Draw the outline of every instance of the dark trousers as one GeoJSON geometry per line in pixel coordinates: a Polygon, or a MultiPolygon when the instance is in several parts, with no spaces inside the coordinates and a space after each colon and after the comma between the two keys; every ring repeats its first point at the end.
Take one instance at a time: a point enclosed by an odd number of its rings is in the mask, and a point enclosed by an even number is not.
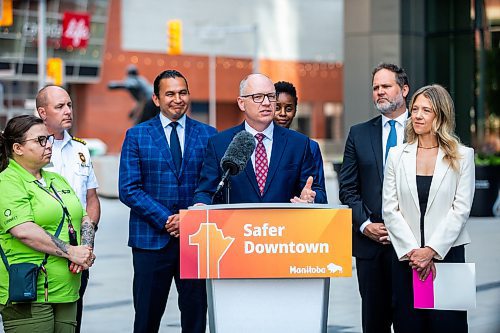
{"type": "Polygon", "coordinates": [[[83,270],[81,276],[81,286],[79,291],[79,295],[80,297],[77,302],[77,316],[76,318],[77,322],[77,326],[75,332],[76,333],[80,333],[81,327],[82,318],[83,306],[83,297],[88,284],[89,276],[89,270],[83,270]]]}
{"type": "Polygon", "coordinates": [[[374,258],[370,259],[366,259],[356,258],[356,262],[359,290],[362,301],[362,327],[364,333],[391,333],[392,314],[391,277],[392,279],[391,264],[392,246],[388,245],[382,247],[374,258]]]}
{"type": "Polygon", "coordinates": [[[148,250],[132,248],[134,273],[133,288],[133,295],[135,312],[134,333],[147,333],[158,332],[160,324],[166,305],[173,278],[179,295],[178,304],[181,314],[181,325],[183,333],[205,332],[206,327],[207,297],[205,280],[180,279],[179,252],[179,239],[171,238],[168,244],[160,250],[148,250]]]}
{"type": "MultiPolygon", "coordinates": [[[[444,332],[463,333],[468,332],[467,315],[466,311],[437,310],[417,309],[414,308],[412,269],[409,266],[409,261],[399,261],[394,250],[393,253],[393,281],[394,303],[394,333],[440,333],[444,332]]],[[[451,248],[442,262],[450,262],[461,263],[465,262],[465,254],[464,245],[451,248]]]]}

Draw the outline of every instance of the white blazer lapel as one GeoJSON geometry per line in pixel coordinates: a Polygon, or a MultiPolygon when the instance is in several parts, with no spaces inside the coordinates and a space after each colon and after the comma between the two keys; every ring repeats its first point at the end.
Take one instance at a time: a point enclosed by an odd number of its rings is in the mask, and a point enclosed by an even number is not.
{"type": "Polygon", "coordinates": [[[444,159],[444,152],[440,147],[437,155],[435,167],[429,193],[428,201],[427,206],[426,213],[429,212],[431,206],[439,188],[445,177],[450,167],[450,165],[448,161],[444,159]]]}
{"type": "Polygon", "coordinates": [[[420,212],[420,207],[418,199],[418,195],[416,183],[416,152],[417,144],[416,143],[412,144],[409,144],[404,148],[402,158],[405,177],[413,199],[416,207],[420,212]]]}

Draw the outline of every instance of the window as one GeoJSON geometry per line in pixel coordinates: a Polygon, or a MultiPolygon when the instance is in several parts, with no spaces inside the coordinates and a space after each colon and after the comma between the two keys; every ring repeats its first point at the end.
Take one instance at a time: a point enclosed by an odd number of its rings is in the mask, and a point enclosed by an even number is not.
{"type": "Polygon", "coordinates": [[[341,103],[328,102],[324,104],[323,108],[325,119],[325,139],[334,140],[343,140],[343,125],[342,127],[343,119],[343,107],[341,103]]]}
{"type": "Polygon", "coordinates": [[[308,103],[298,103],[296,115],[290,127],[295,130],[307,136],[311,136],[311,123],[312,105],[308,103]]]}

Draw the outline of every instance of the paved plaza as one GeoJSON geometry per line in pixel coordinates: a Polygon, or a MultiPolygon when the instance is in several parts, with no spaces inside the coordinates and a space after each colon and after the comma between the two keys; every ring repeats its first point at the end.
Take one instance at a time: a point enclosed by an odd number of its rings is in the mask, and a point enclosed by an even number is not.
{"type": "MultiPolygon", "coordinates": [[[[107,332],[133,332],[132,277],[132,268],[131,249],[127,247],[128,227],[128,208],[115,199],[102,199],[102,217],[96,241],[96,250],[97,259],[91,271],[91,278],[86,294],[82,332],[94,333],[107,332]]],[[[477,277],[477,308],[469,313],[470,333],[500,333],[500,218],[471,218],[467,224],[473,241],[466,249],[468,261],[476,263],[477,277]]],[[[328,332],[345,333],[354,333],[361,332],[360,323],[360,300],[354,271],[354,277],[331,279],[328,326],[328,332]]],[[[176,301],[177,295],[173,287],[161,326],[160,332],[171,333],[180,333],[179,312],[176,301]]]]}
{"type": "MultiPolygon", "coordinates": [[[[96,242],[96,253],[98,257],[91,271],[91,278],[85,300],[83,332],[132,332],[133,325],[132,282],[132,269],[131,250],[127,247],[128,225],[128,209],[117,200],[102,199],[103,214],[96,242]]],[[[500,333],[500,219],[488,218],[471,218],[467,224],[472,238],[472,243],[466,247],[468,261],[477,263],[477,309],[469,312],[470,333],[500,333]]],[[[360,298],[358,293],[356,277],[331,279],[328,327],[328,332],[349,333],[361,332],[360,323],[360,298]]],[[[177,295],[173,287],[163,319],[160,332],[180,332],[179,312],[176,301],[177,295]]]]}

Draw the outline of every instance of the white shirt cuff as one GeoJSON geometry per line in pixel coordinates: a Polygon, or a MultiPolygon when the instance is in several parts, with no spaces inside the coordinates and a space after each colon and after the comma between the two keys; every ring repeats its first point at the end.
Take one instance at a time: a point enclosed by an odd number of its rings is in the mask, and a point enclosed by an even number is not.
{"type": "Polygon", "coordinates": [[[364,230],[365,229],[367,225],[373,223],[369,220],[371,219],[369,219],[363,223],[360,228],[361,233],[363,234],[364,230]]]}

